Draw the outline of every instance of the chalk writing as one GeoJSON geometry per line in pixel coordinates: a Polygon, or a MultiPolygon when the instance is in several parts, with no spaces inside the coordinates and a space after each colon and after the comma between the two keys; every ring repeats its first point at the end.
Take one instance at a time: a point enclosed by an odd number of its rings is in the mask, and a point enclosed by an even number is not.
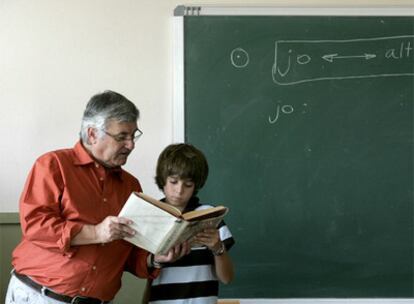
{"type": "Polygon", "coordinates": [[[339,80],[343,79],[410,76],[414,76],[413,67],[414,51],[413,53],[414,35],[398,36],[341,40],[280,40],[275,42],[275,58],[272,70],[272,77],[274,82],[279,85],[290,85],[307,82],[334,79],[339,80]]]}
{"type": "Polygon", "coordinates": [[[268,119],[269,123],[271,124],[275,124],[278,120],[281,113],[284,114],[290,114],[294,112],[294,109],[292,105],[287,104],[283,105],[277,104],[275,116],[273,118],[269,116],[268,119]]]}

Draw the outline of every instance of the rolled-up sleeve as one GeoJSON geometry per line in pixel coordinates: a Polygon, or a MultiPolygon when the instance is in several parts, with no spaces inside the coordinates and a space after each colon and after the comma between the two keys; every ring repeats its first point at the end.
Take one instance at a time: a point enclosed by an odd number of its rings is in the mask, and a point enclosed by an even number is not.
{"type": "Polygon", "coordinates": [[[127,262],[125,270],[141,278],[146,278],[155,279],[159,274],[161,270],[153,268],[148,268],[147,263],[147,258],[150,253],[138,247],[134,247],[134,248],[131,252],[127,262]]]}

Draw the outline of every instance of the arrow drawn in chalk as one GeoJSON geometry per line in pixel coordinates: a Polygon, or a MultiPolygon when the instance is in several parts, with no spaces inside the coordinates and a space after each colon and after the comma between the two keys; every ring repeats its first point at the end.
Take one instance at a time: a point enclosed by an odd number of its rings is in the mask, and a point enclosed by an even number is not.
{"type": "Polygon", "coordinates": [[[368,60],[372,59],[376,57],[376,54],[368,54],[366,53],[362,55],[357,55],[341,56],[336,53],[335,54],[331,54],[323,55],[322,58],[327,61],[332,63],[334,60],[341,59],[347,59],[362,58],[366,60],[368,60]]]}

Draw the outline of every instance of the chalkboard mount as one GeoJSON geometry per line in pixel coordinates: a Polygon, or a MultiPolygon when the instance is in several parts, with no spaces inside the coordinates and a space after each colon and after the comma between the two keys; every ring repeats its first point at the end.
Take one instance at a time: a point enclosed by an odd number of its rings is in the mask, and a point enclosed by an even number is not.
{"type": "Polygon", "coordinates": [[[414,13],[414,6],[392,6],[358,7],[354,6],[322,7],[311,6],[305,7],[264,6],[250,7],[222,6],[189,6],[179,5],[174,10],[174,17],[193,16],[224,15],[229,16],[276,16],[274,15],[287,16],[375,16],[412,16],[414,13]]]}

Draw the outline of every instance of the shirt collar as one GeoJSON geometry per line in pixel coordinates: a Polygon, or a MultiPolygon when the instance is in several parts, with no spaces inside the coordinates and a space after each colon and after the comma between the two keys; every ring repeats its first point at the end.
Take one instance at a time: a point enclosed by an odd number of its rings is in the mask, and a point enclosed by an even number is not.
{"type": "Polygon", "coordinates": [[[194,210],[200,206],[201,206],[200,201],[199,203],[199,198],[195,196],[192,196],[187,205],[184,211],[185,212],[193,211],[194,210]]]}
{"type": "Polygon", "coordinates": [[[86,165],[92,163],[96,162],[95,161],[85,148],[81,142],[80,140],[75,144],[74,149],[74,153],[75,155],[74,160],[74,164],[77,165],[86,165]]]}
{"type": "MultiPolygon", "coordinates": [[[[80,140],[75,144],[74,149],[74,165],[78,165],[80,166],[94,164],[96,163],[96,160],[91,156],[83,145],[81,141],[80,140]]],[[[121,167],[109,168],[104,167],[107,172],[113,174],[117,176],[123,180],[123,175],[124,175],[123,171],[121,167]]]]}

